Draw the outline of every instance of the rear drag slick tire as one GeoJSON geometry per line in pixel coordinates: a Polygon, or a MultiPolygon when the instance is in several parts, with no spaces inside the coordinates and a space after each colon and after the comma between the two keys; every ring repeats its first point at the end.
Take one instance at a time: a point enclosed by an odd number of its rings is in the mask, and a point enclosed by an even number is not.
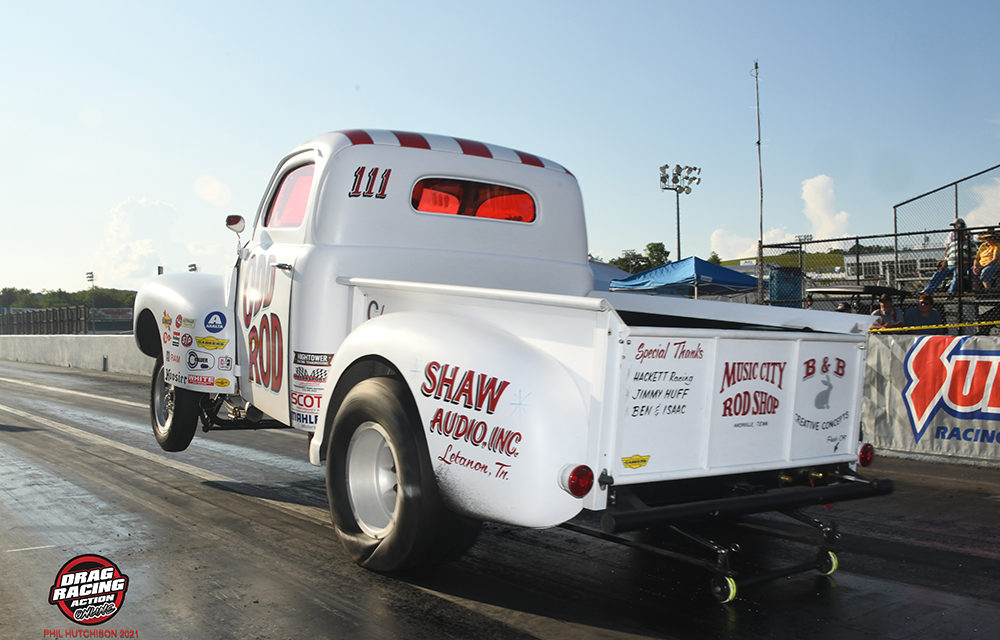
{"type": "Polygon", "coordinates": [[[341,542],[356,563],[373,571],[390,572],[437,564],[458,557],[474,542],[481,523],[448,511],[440,497],[417,412],[406,385],[396,378],[380,377],[363,380],[350,390],[330,424],[331,434],[327,451],[327,489],[333,523],[341,542]]]}

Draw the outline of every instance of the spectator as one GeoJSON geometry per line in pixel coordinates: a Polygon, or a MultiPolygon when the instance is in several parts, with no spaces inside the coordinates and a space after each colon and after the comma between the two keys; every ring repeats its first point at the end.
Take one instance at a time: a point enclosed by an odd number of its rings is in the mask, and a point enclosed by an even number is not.
{"type": "Polygon", "coordinates": [[[836,308],[836,312],[850,313],[854,313],[849,303],[845,302],[840,302],[836,308]]]}
{"type": "Polygon", "coordinates": [[[1000,265],[997,260],[1000,256],[1000,247],[997,243],[997,237],[991,232],[987,231],[981,234],[978,238],[981,242],[974,261],[972,271],[982,284],[984,289],[990,289],[994,280],[1000,271],[1000,265]]]}
{"type": "MultiPolygon", "coordinates": [[[[951,224],[954,229],[950,232],[946,242],[944,258],[938,264],[938,270],[934,273],[922,292],[930,294],[934,293],[946,279],[951,278],[951,283],[947,294],[952,295],[958,292],[961,276],[958,272],[959,268],[958,261],[960,246],[965,243],[964,233],[967,226],[962,218],[956,218],[951,224]]],[[[966,270],[971,264],[971,257],[968,252],[968,244],[963,264],[966,270]]]]}
{"type": "MultiPolygon", "coordinates": [[[[941,313],[933,307],[933,299],[931,295],[927,293],[922,293],[918,299],[918,304],[908,309],[905,314],[904,319],[905,325],[909,327],[917,327],[943,324],[941,313]]],[[[939,333],[939,330],[933,329],[923,329],[910,332],[916,334],[934,334],[939,333]]]]}
{"type": "Polygon", "coordinates": [[[871,328],[897,328],[903,326],[903,315],[898,308],[894,306],[891,296],[884,292],[879,299],[879,309],[871,314],[877,317],[871,328]]]}

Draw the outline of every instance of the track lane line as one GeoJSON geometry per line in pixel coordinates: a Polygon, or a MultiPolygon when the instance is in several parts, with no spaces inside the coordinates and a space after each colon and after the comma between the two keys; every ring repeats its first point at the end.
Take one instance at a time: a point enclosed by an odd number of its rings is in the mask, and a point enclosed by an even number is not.
{"type": "Polygon", "coordinates": [[[106,401],[126,406],[141,408],[147,408],[149,404],[135,402],[68,389],[28,382],[4,377],[0,377],[0,382],[4,382],[14,384],[21,385],[44,390],[106,401]]]}
{"type": "MultiPolygon", "coordinates": [[[[235,479],[203,469],[199,467],[171,459],[68,425],[9,406],[0,403],[1,411],[61,432],[94,445],[110,447],[141,459],[165,466],[180,472],[188,474],[206,482],[239,484],[235,479]]],[[[292,504],[271,499],[253,496],[244,496],[250,499],[258,500],[287,513],[327,526],[330,522],[326,512],[316,507],[292,504]]]]}
{"type": "MultiPolygon", "coordinates": [[[[0,377],[0,383],[4,382],[13,384],[26,386],[48,391],[78,396],[101,401],[105,401],[121,405],[145,409],[149,409],[149,404],[125,400],[68,389],[35,383],[4,377],[0,377]]],[[[256,431],[264,431],[285,436],[301,437],[301,432],[292,428],[287,429],[253,429],[256,431]]]]}

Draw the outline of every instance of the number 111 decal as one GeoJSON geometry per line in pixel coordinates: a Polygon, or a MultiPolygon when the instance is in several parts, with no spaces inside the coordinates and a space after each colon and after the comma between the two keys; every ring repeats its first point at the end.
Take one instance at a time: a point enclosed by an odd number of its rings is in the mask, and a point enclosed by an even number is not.
{"type": "Polygon", "coordinates": [[[388,169],[382,170],[378,191],[375,191],[375,183],[378,178],[380,169],[378,167],[374,167],[367,171],[367,179],[365,179],[367,166],[359,166],[354,173],[354,180],[352,188],[347,195],[350,197],[373,197],[381,199],[386,198],[386,191],[388,180],[392,170],[388,169]],[[362,183],[365,183],[364,191],[362,191],[362,183]]]}

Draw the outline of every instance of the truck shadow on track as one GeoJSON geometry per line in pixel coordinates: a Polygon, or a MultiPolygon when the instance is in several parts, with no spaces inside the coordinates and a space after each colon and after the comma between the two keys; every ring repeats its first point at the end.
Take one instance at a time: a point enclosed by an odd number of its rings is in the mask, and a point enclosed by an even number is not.
{"type": "Polygon", "coordinates": [[[0,424],[0,432],[11,433],[18,433],[25,432],[38,431],[39,429],[28,427],[0,424]]]}
{"type": "Polygon", "coordinates": [[[542,637],[554,637],[545,631],[550,625],[572,625],[573,631],[563,626],[563,633],[575,634],[584,628],[591,631],[578,637],[707,637],[716,638],[797,637],[801,618],[782,613],[790,603],[821,617],[837,598],[835,578],[807,574],[745,589],[738,600],[725,606],[716,602],[707,589],[709,574],[702,569],[669,558],[596,540],[561,529],[535,531],[487,524],[475,546],[461,560],[433,569],[397,576],[409,584],[435,592],[480,612],[503,612],[504,618],[519,621],[514,625],[542,637]]]}
{"type": "Polygon", "coordinates": [[[207,481],[203,483],[205,486],[250,497],[325,509],[328,507],[325,485],[322,480],[304,480],[295,482],[273,484],[260,484],[240,482],[218,481],[207,481]]]}

